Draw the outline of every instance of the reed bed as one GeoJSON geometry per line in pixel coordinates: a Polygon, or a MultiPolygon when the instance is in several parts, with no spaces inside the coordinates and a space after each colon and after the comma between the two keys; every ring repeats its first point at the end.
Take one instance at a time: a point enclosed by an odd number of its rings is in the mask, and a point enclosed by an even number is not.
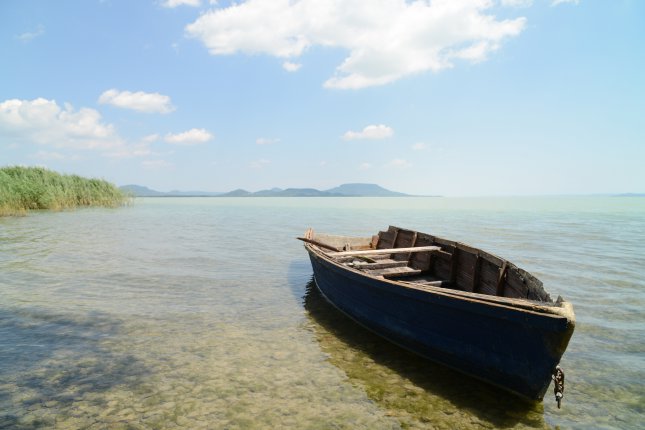
{"type": "Polygon", "coordinates": [[[65,175],[40,167],[9,166],[0,168],[0,216],[24,215],[30,210],[46,209],[51,210],[62,210],[93,206],[110,207],[117,207],[128,203],[132,198],[113,184],[101,179],[89,179],[74,175],[65,175]]]}

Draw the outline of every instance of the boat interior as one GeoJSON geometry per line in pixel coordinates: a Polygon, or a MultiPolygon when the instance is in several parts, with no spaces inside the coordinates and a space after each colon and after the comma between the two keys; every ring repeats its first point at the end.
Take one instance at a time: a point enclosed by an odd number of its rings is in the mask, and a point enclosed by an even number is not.
{"type": "Polygon", "coordinates": [[[386,231],[382,231],[370,238],[362,238],[314,233],[310,228],[302,239],[315,246],[328,257],[338,263],[372,276],[413,284],[417,287],[429,286],[499,297],[529,300],[549,304],[554,303],[542,286],[542,282],[524,270],[501,258],[465,244],[418,232],[390,226],[386,231]]]}

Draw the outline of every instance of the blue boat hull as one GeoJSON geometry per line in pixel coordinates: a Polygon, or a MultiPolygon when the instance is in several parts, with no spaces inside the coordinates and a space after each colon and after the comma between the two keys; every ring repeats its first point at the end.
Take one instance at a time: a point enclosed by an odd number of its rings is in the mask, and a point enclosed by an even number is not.
{"type": "Polygon", "coordinates": [[[329,302],[360,324],[388,340],[424,357],[497,386],[531,400],[542,400],[549,385],[554,368],[559,362],[573,331],[572,323],[563,316],[530,311],[452,294],[435,293],[419,289],[403,287],[395,282],[371,277],[346,268],[327,258],[310,246],[306,245],[312,265],[317,287],[329,302]]]}

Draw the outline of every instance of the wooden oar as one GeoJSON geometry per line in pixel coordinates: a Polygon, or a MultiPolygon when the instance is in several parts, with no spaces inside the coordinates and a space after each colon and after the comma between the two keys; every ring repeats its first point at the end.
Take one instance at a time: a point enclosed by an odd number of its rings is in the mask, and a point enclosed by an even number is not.
{"type": "Polygon", "coordinates": [[[332,253],[326,254],[331,257],[354,256],[362,256],[384,254],[409,253],[432,251],[437,251],[441,249],[439,246],[418,246],[420,247],[397,248],[392,248],[376,249],[366,250],[344,251],[340,251],[332,253]]]}
{"type": "Polygon", "coordinates": [[[329,250],[338,252],[342,251],[342,248],[338,248],[315,240],[303,237],[297,237],[297,239],[305,242],[310,243],[329,250]]]}

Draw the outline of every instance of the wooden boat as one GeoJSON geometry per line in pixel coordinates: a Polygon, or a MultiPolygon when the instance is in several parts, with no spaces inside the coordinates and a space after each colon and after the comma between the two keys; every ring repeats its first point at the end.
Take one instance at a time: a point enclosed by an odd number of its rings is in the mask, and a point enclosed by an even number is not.
{"type": "Polygon", "coordinates": [[[565,378],[558,365],[574,331],[575,319],[572,305],[560,297],[554,302],[537,278],[504,259],[465,244],[418,232],[390,226],[373,237],[363,238],[314,233],[310,228],[302,238],[310,257],[317,287],[328,301],[357,322],[388,340],[429,359],[490,383],[530,400],[542,400],[552,379],[559,407],[565,378]]]}

